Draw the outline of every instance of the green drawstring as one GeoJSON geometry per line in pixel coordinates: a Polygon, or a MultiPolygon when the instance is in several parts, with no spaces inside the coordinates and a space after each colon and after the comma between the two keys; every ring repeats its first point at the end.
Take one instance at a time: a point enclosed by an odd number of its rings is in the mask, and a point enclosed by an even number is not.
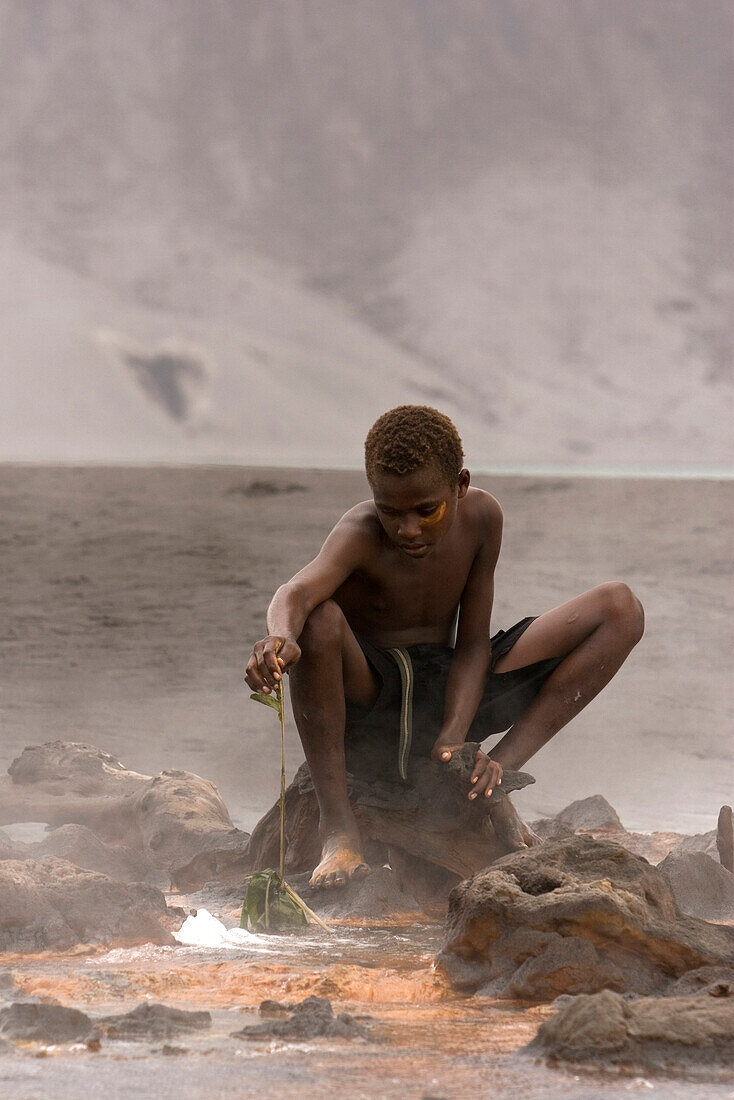
{"type": "Polygon", "coordinates": [[[388,650],[398,666],[401,678],[402,691],[400,721],[400,737],[398,759],[398,770],[402,779],[407,781],[407,766],[412,738],[412,716],[414,672],[412,663],[408,650],[401,648],[394,648],[388,650]]]}

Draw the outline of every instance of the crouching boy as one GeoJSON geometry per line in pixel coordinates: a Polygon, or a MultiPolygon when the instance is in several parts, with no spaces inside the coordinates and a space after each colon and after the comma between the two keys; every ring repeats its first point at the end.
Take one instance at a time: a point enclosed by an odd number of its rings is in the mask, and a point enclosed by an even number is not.
{"type": "MultiPolygon", "coordinates": [[[[337,522],[316,558],[276,591],[267,613],[267,636],[255,643],[244,678],[253,690],[271,692],[287,671],[294,715],[318,799],[322,854],[311,880],[315,887],[331,887],[366,873],[359,833],[347,796],[346,772],[406,778],[411,754],[446,760],[467,740],[478,741],[505,732],[488,753],[478,750],[467,798],[486,798],[502,779],[503,767],[519,769],[609,682],[643,634],[644,618],[641,604],[624,582],[604,583],[558,607],[490,635],[495,569],[501,545],[502,510],[493,495],[471,486],[458,432],[447,416],[430,407],[406,405],[383,414],[369,431],[365,445],[366,473],[374,498],[355,505],[337,522]]],[[[509,852],[534,841],[507,797],[489,810],[495,832],[509,852]]]]}

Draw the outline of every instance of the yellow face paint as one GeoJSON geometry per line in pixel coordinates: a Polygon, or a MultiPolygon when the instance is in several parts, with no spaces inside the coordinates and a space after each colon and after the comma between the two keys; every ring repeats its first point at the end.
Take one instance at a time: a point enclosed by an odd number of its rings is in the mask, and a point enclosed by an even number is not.
{"type": "Polygon", "coordinates": [[[420,522],[421,528],[437,525],[443,519],[447,506],[446,501],[442,501],[433,514],[427,517],[423,517],[420,522]]]}

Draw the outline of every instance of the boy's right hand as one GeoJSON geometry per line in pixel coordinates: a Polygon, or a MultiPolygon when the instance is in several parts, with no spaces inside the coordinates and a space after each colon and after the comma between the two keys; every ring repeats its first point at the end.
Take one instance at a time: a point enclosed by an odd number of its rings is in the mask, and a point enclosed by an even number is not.
{"type": "Polygon", "coordinates": [[[245,671],[245,681],[253,691],[267,693],[276,688],[282,677],[282,672],[286,671],[300,659],[301,649],[294,640],[279,636],[269,635],[255,643],[245,671]]]}

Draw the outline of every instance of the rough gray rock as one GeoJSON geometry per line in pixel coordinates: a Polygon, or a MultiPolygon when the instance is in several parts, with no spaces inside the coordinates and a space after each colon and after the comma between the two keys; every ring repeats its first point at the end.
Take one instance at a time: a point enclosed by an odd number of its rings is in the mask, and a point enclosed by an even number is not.
{"type": "Polygon", "coordinates": [[[706,833],[683,837],[677,845],[672,848],[670,854],[678,855],[682,853],[699,852],[703,852],[715,859],[718,860],[717,841],[717,830],[711,830],[706,833]]]}
{"type": "MultiPolygon", "coordinates": [[[[415,896],[422,890],[425,877],[422,869],[427,862],[460,879],[493,862],[506,850],[494,834],[489,815],[493,799],[469,800],[469,778],[477,744],[468,744],[457,750],[450,762],[439,763],[423,758],[411,759],[408,783],[347,775],[348,793],[364,844],[392,853],[402,853],[400,875],[402,887],[415,896]],[[414,884],[410,877],[412,864],[421,869],[414,884]]],[[[318,804],[306,764],[300,766],[284,795],[287,839],[286,873],[312,871],[321,857],[318,836],[318,804]]],[[[255,826],[247,853],[218,861],[217,876],[221,881],[242,881],[246,873],[278,865],[280,814],[277,802],[255,826]]],[[[193,889],[211,876],[198,858],[180,871],[176,882],[181,890],[193,889]]],[[[500,798],[534,781],[528,774],[505,771],[500,798]]]]}
{"type": "Polygon", "coordinates": [[[85,825],[68,824],[52,829],[41,842],[28,846],[26,858],[39,858],[45,856],[54,856],[68,861],[83,869],[99,872],[121,882],[147,882],[161,889],[170,888],[170,876],[154,865],[152,861],[128,846],[107,844],[95,833],[85,825]]]}
{"type": "Polygon", "coordinates": [[[684,913],[707,920],[734,920],[734,874],[727,870],[715,859],[703,852],[671,852],[657,867],[669,883],[678,906],[684,913]]]}
{"type": "Polygon", "coordinates": [[[601,831],[624,832],[623,826],[615,810],[602,795],[598,794],[571,803],[552,818],[542,819],[532,823],[533,830],[544,839],[558,839],[577,832],[594,832],[601,831]]]}
{"type": "Polygon", "coordinates": [[[16,984],[15,974],[9,969],[2,969],[0,972],[0,1002],[9,1003],[24,1001],[36,1003],[40,1003],[40,998],[27,994],[24,989],[16,984]]]}
{"type": "Polygon", "coordinates": [[[734,814],[731,806],[725,805],[720,808],[717,824],[716,846],[720,862],[728,872],[734,873],[734,814]]]}
{"type": "MultiPolygon", "coordinates": [[[[57,741],[26,748],[8,769],[8,776],[0,778],[0,823],[43,821],[52,825],[74,824],[87,826],[106,844],[128,847],[157,867],[170,873],[175,882],[177,870],[202,853],[212,853],[211,864],[218,851],[245,850],[250,836],[235,828],[214,784],[200,777],[184,771],[164,771],[153,778],[127,769],[113,757],[87,744],[57,741]]],[[[208,873],[190,887],[195,888],[217,875],[208,873]]]]}
{"type": "Polygon", "coordinates": [[[11,859],[23,859],[27,857],[26,845],[13,840],[4,830],[0,829],[0,861],[11,859]]]}
{"type": "Polygon", "coordinates": [[[0,950],[11,951],[66,950],[77,943],[84,942],[121,946],[145,943],[173,944],[173,938],[160,922],[166,911],[165,899],[159,890],[145,884],[124,884],[97,873],[80,869],[69,862],[51,857],[38,860],[0,862],[0,950]]]}
{"type": "MultiPolygon", "coordinates": [[[[223,884],[213,881],[207,882],[198,890],[185,895],[180,901],[186,912],[192,909],[205,908],[217,916],[217,911],[235,908],[241,908],[246,891],[246,879],[242,884],[236,885],[223,884]]],[[[290,875],[287,880],[291,882],[290,875]]]]}
{"type": "Polygon", "coordinates": [[[95,1032],[111,1039],[152,1040],[166,1039],[185,1032],[203,1030],[211,1027],[211,1014],[207,1011],[188,1011],[175,1009],[162,1004],[143,1002],[127,1013],[102,1018],[96,1022],[95,1032]]]}
{"type": "Polygon", "coordinates": [[[484,996],[502,996],[524,1000],[541,1001],[549,1000],[561,995],[587,993],[605,987],[621,988],[625,981],[619,968],[609,959],[600,954],[589,940],[580,936],[521,932],[506,943],[505,948],[517,957],[530,953],[513,973],[504,973],[487,981],[477,992],[484,996]]]}
{"type": "Polygon", "coordinates": [[[0,1033],[10,1039],[39,1041],[51,1044],[77,1041],[86,1038],[92,1030],[92,1022],[89,1016],[78,1010],[60,1005],[28,1003],[14,1003],[0,1011],[0,1033]]]}
{"type": "Polygon", "coordinates": [[[348,1014],[340,1014],[335,1017],[329,999],[311,996],[294,1006],[281,1005],[276,1002],[264,1002],[265,1010],[260,1013],[270,1018],[260,1024],[247,1026],[232,1034],[233,1038],[255,1039],[265,1037],[289,1038],[295,1040],[309,1040],[319,1037],[342,1038],[366,1038],[368,1033],[365,1027],[348,1014]]]}
{"type": "Polygon", "coordinates": [[[703,995],[686,998],[644,998],[629,1001],[610,989],[595,994],[576,997],[549,1020],[543,1022],[534,1040],[525,1048],[527,1052],[565,1061],[673,1072],[688,1067],[731,1066],[734,1055],[734,998],[703,995]]]}
{"type": "Polygon", "coordinates": [[[576,836],[503,857],[488,869],[459,884],[450,895],[444,944],[438,960],[451,979],[464,987],[531,1000],[550,1000],[563,993],[593,992],[605,988],[642,993],[658,992],[684,972],[704,966],[729,964],[734,952],[734,929],[714,925],[680,914],[669,886],[658,870],[615,843],[576,836]]]}
{"type": "Polygon", "coordinates": [[[15,987],[15,976],[12,970],[4,968],[0,970],[0,990],[7,991],[12,991],[15,987]]]}
{"type": "MultiPolygon", "coordinates": [[[[452,823],[456,814],[455,799],[445,799],[447,789],[465,800],[471,788],[471,776],[474,770],[479,743],[467,742],[454,752],[449,761],[438,763],[418,757],[411,761],[409,779],[414,785],[420,799],[442,808],[445,801],[452,823]]],[[[534,777],[526,772],[507,769],[503,774],[502,783],[495,787],[490,798],[480,800],[477,810],[486,815],[490,808],[512,793],[535,783],[534,777]]]]}
{"type": "Polygon", "coordinates": [[[395,872],[388,867],[380,867],[373,870],[365,877],[328,890],[314,890],[309,884],[310,872],[288,876],[288,882],[314,912],[322,917],[336,919],[343,917],[381,918],[395,913],[415,911],[419,908],[416,899],[400,890],[395,872]]]}
{"type": "Polygon", "coordinates": [[[715,996],[726,996],[734,994],[734,965],[727,967],[703,967],[685,974],[674,983],[666,993],[671,996],[688,996],[705,993],[715,996]]]}

